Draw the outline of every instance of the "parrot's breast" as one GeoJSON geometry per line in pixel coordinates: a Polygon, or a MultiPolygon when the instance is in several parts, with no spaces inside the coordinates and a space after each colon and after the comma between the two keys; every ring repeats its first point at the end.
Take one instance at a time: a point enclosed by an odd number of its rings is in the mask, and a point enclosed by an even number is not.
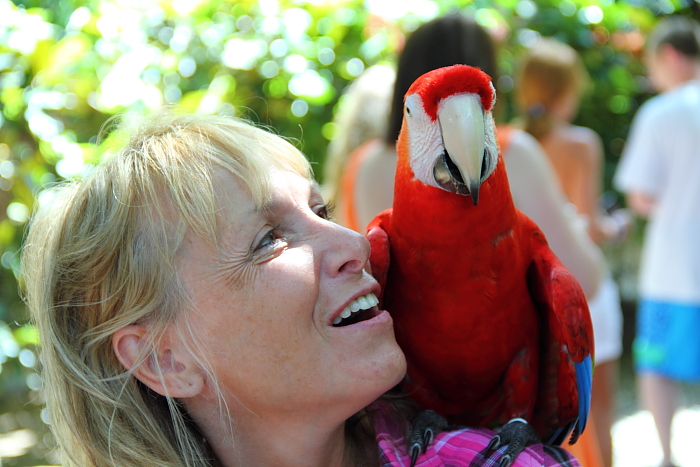
{"type": "Polygon", "coordinates": [[[418,403],[444,414],[459,414],[467,407],[491,407],[485,413],[457,419],[481,425],[487,417],[501,419],[500,411],[509,395],[502,391],[503,381],[524,349],[529,357],[529,374],[536,379],[538,355],[538,316],[528,289],[527,271],[532,261],[528,244],[516,221],[517,216],[501,215],[501,222],[487,224],[491,232],[476,231],[469,215],[457,227],[451,222],[424,224],[424,230],[401,224],[401,217],[394,212],[391,252],[392,263],[387,280],[385,307],[395,318],[395,334],[408,360],[408,376],[416,387],[422,389],[423,399],[417,394],[418,403]]]}

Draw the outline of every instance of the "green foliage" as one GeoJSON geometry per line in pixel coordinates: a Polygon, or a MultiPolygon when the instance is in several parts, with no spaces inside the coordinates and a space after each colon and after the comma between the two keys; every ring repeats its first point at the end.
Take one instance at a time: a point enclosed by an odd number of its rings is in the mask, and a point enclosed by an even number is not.
{"type": "Polygon", "coordinates": [[[272,128],[283,136],[296,140],[320,174],[327,146],[333,132],[332,118],[338,99],[350,81],[368,67],[381,62],[393,63],[404,37],[424,21],[440,14],[458,11],[474,16],[497,36],[502,44],[499,99],[505,103],[504,119],[514,117],[511,93],[517,55],[539,35],[553,35],[579,49],[593,81],[589,96],[583,103],[578,122],[599,131],[605,143],[609,179],[624,142],[631,116],[649,93],[640,61],[641,39],[656,20],[655,13],[697,14],[697,4],[686,8],[686,1],[602,0],[416,0],[410,1],[362,0],[91,0],[0,0],[0,307],[0,433],[29,430],[35,434],[32,443],[3,459],[5,466],[57,461],[46,454],[52,443],[39,419],[42,401],[34,350],[38,340],[17,293],[18,255],[23,229],[40,188],[57,180],[78,176],[100,158],[93,147],[102,125],[111,116],[123,113],[152,111],[174,103],[190,110],[237,113],[272,128]]]}

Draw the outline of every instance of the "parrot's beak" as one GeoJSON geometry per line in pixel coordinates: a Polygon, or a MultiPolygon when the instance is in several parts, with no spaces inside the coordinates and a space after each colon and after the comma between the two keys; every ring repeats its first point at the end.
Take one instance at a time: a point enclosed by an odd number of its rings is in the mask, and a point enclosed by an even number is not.
{"type": "Polygon", "coordinates": [[[471,93],[463,93],[450,96],[439,102],[437,113],[445,152],[442,157],[438,159],[433,171],[436,181],[446,190],[464,195],[469,194],[474,204],[478,204],[479,192],[482,181],[482,174],[485,164],[485,135],[484,112],[479,96],[471,93]]]}

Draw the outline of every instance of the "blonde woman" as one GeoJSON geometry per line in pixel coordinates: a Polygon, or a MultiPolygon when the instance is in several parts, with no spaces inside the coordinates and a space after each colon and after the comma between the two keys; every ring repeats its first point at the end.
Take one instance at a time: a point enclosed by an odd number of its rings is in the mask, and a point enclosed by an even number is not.
{"type": "MultiPolygon", "coordinates": [[[[368,272],[369,243],[362,235],[332,223],[304,156],[283,139],[241,121],[222,117],[160,115],[124,126],[106,141],[104,160],[84,179],[69,181],[42,193],[40,206],[31,223],[22,258],[26,300],[38,328],[42,346],[43,375],[52,430],[67,466],[169,467],[178,466],[301,466],[308,467],[409,466],[405,447],[406,417],[393,403],[376,401],[405,375],[405,359],[394,338],[391,315],[376,306],[377,283],[368,272]]],[[[494,432],[466,429],[441,433],[417,465],[439,465],[447,459],[467,465],[482,455],[494,432]]],[[[534,445],[522,452],[515,465],[579,465],[561,450],[534,445]]],[[[505,447],[494,454],[497,463],[505,447]]]]}
{"type": "MultiPolygon", "coordinates": [[[[630,226],[631,217],[623,210],[611,216],[604,214],[598,205],[601,189],[603,155],[601,139],[594,131],[571,123],[577,112],[580,98],[588,78],[584,67],[576,51],[569,46],[552,38],[543,38],[527,51],[522,61],[517,88],[517,98],[522,114],[523,128],[539,141],[550,161],[565,193],[579,214],[584,217],[590,237],[599,244],[624,238],[630,226]]],[[[605,467],[612,466],[612,442],[610,432],[615,411],[615,400],[618,360],[622,351],[622,316],[617,287],[610,276],[606,275],[596,295],[589,301],[595,336],[595,373],[593,384],[591,411],[605,467]]]]}

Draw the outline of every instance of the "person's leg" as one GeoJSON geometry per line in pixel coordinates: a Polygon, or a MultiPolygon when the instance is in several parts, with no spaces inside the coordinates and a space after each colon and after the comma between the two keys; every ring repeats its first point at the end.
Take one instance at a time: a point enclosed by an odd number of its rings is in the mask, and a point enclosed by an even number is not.
{"type": "Polygon", "coordinates": [[[613,452],[611,430],[615,415],[616,405],[616,394],[618,383],[618,367],[619,362],[617,359],[596,365],[594,371],[591,402],[591,413],[593,422],[594,422],[600,451],[605,467],[612,467],[613,452]]]}
{"type": "Polygon", "coordinates": [[[615,281],[608,275],[601,285],[597,294],[589,302],[589,308],[593,325],[595,345],[595,366],[594,370],[591,403],[591,417],[594,427],[602,465],[606,467],[612,467],[613,453],[611,431],[612,425],[615,415],[615,399],[618,386],[618,373],[619,359],[622,353],[622,314],[619,291],[615,281]]]}
{"type": "Polygon", "coordinates": [[[674,415],[678,407],[678,383],[672,379],[653,373],[640,373],[638,376],[639,392],[643,408],[650,411],[654,418],[660,442],[662,447],[663,457],[662,466],[669,466],[673,465],[671,459],[672,454],[671,449],[671,427],[674,415]]]}
{"type": "Polygon", "coordinates": [[[672,465],[671,438],[671,427],[674,414],[679,407],[679,381],[700,381],[700,341],[697,337],[700,330],[700,305],[684,303],[659,301],[642,299],[638,310],[637,321],[637,334],[634,345],[635,367],[639,376],[639,393],[642,406],[650,411],[654,418],[664,455],[663,465],[672,465]]]}

